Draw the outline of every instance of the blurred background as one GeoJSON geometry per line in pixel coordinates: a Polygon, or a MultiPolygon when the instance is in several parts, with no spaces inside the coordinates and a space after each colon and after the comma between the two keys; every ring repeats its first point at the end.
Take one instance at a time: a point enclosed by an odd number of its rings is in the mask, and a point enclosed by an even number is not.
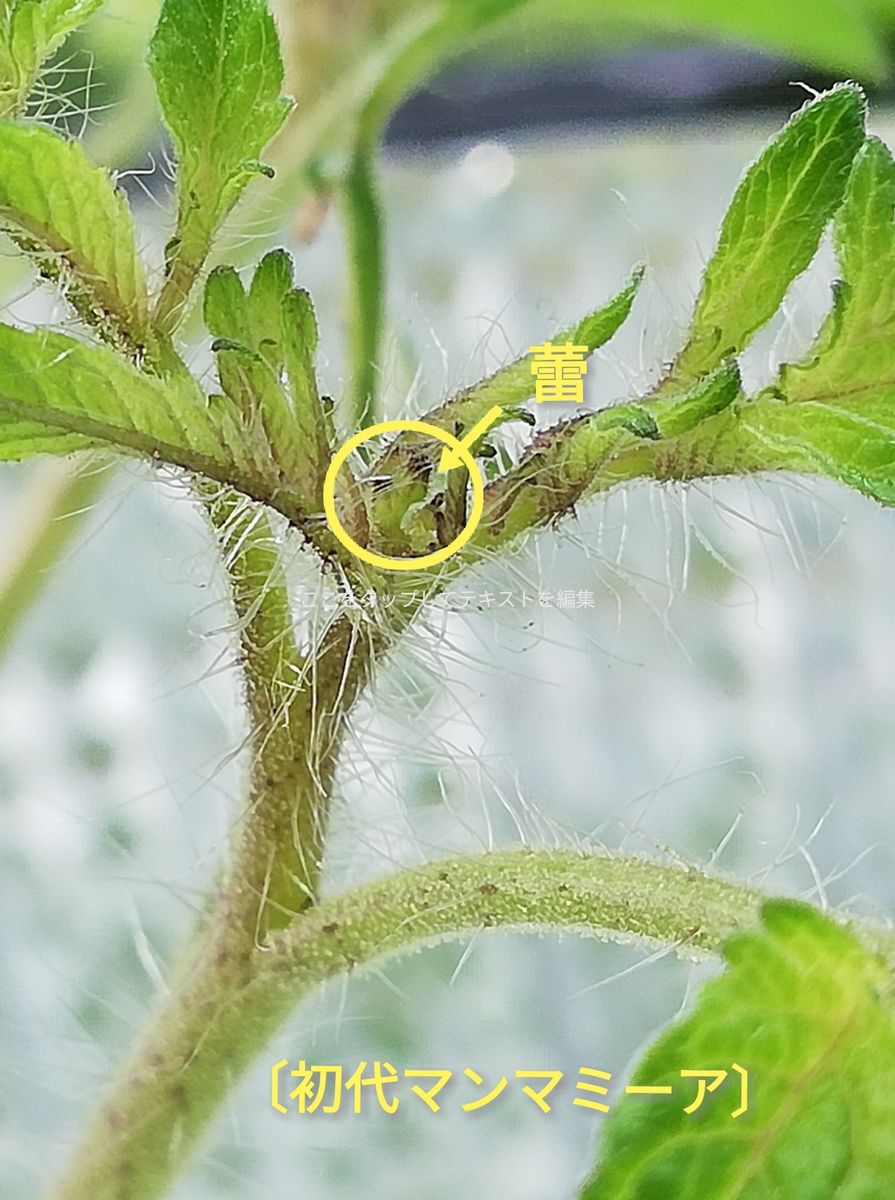
{"type": "MultiPolygon", "coordinates": [[[[505,844],[596,845],[704,865],[766,887],[887,921],[895,903],[890,812],[895,708],[894,515],[827,483],[765,479],[679,488],[637,487],[585,507],[576,520],[468,577],[421,620],[357,716],[344,762],[325,885],[330,892],[425,858],[505,844]]],[[[646,390],[678,347],[722,215],[743,170],[806,93],[841,77],[859,78],[873,95],[872,130],[893,142],[891,3],[746,3],[727,15],[710,3],[554,3],[455,5],[447,33],[421,4],[310,2],[279,5],[300,134],[277,151],[278,183],[257,189],[230,229],[223,255],[243,264],[272,244],[290,247],[322,322],[321,376],[336,399],[346,396],[349,264],[337,189],[352,142],[352,107],[375,94],[390,113],[377,165],[388,290],[377,403],[383,415],[417,414],[560,329],[618,289],[638,261],[649,270],[630,322],[590,366],[586,403],[595,408],[646,390]]],[[[33,1198],[65,1153],[157,995],[216,871],[241,792],[244,735],[222,578],[200,518],[178,479],[137,465],[95,465],[73,485],[70,464],[46,463],[0,470],[0,1195],[33,1198]]],[[[300,1008],[230,1104],[176,1198],[276,1197],[440,1200],[473,1193],[527,1200],[570,1196],[592,1160],[601,1118],[570,1103],[579,1066],[623,1072],[712,970],[637,946],[491,934],[424,953],[325,991],[300,1008]],[[268,1068],[281,1059],[477,1071],[488,1080],[525,1068],[567,1071],[548,1116],[512,1087],[489,1109],[464,1115],[457,1085],[437,1115],[409,1097],[396,1115],[282,1116],[269,1109],[268,1068]]],[[[166,233],[169,170],[143,56],[157,5],[113,0],[47,75],[39,115],[83,135],[131,194],[148,260],[158,266],[166,233]]],[[[743,361],[750,389],[808,346],[826,309],[835,263],[827,246],[743,361]]],[[[0,262],[6,321],[66,320],[61,307],[6,250],[0,262]]],[[[297,620],[315,621],[324,602],[296,550],[293,574],[297,620]]],[[[195,367],[208,367],[196,324],[195,367]]]]}

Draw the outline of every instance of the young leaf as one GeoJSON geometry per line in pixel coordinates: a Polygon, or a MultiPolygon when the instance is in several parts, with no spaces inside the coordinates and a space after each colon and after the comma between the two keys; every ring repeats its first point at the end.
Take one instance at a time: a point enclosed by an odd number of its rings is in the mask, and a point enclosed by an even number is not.
{"type": "Polygon", "coordinates": [[[740,406],[732,421],[695,431],[694,437],[708,452],[707,459],[697,452],[693,461],[707,461],[713,469],[745,469],[783,469],[825,475],[851,486],[882,503],[895,504],[895,163],[885,145],[870,138],[856,160],[845,199],[835,224],[836,246],[844,278],[834,291],[834,306],[809,357],[803,363],[782,367],[778,382],[763,395],[740,406]]]}
{"type": "Polygon", "coordinates": [[[320,401],[316,376],[315,361],[319,339],[319,331],[315,312],[309,293],[303,289],[293,289],[283,298],[280,316],[280,331],[286,368],[297,412],[304,424],[316,421],[319,414],[320,401]]]}
{"type": "Polygon", "coordinates": [[[214,345],[221,385],[240,413],[250,441],[257,441],[259,433],[286,474],[295,481],[306,502],[316,507],[319,502],[318,496],[302,486],[307,474],[307,449],[302,439],[289,403],[279,381],[266,361],[252,349],[238,343],[220,339],[214,345]]]}
{"type": "MultiPolygon", "coordinates": [[[[531,367],[531,354],[526,354],[455,397],[440,408],[427,415],[426,420],[452,431],[456,427],[464,430],[470,428],[496,404],[507,409],[524,404],[534,395],[534,378],[531,367]]],[[[588,346],[590,354],[607,343],[628,318],[644,277],[644,268],[638,267],[624,287],[604,305],[590,313],[575,325],[548,339],[556,343],[570,342],[588,346]]]]}
{"type": "Polygon", "coordinates": [[[660,437],[665,438],[676,438],[697,428],[705,421],[728,409],[740,395],[741,377],[735,361],[731,361],[698,383],[690,390],[678,395],[669,395],[650,401],[646,406],[656,422],[660,437]]]}
{"type": "Polygon", "coordinates": [[[293,287],[293,264],[290,256],[285,250],[274,250],[264,256],[256,269],[248,293],[235,269],[229,266],[220,266],[211,272],[205,286],[204,315],[206,325],[213,336],[239,342],[251,348],[267,361],[276,376],[280,375],[285,366],[282,349],[282,312],[285,299],[293,287]]]}
{"type": "Polygon", "coordinates": [[[601,1165],[580,1193],[580,1200],[647,1200],[674,1195],[675,1200],[700,1200],[708,1196],[737,1200],[778,1197],[782,1200],[862,1200],[891,1194],[895,1185],[895,1020],[890,973],[848,931],[807,906],[792,902],[773,902],[764,906],[762,931],[733,937],[726,948],[728,973],[704,987],[694,1014],[664,1034],[636,1069],[633,1086],[671,1086],[671,1096],[625,1096],[608,1118],[601,1165]],[[728,1071],[728,1078],[690,1114],[681,1110],[695,1101],[696,1081],[681,1076],[686,1071],[728,1071]],[[734,1063],[747,1070],[746,1112],[732,1118],[743,1097],[734,1063]]]}
{"type": "Polygon", "coordinates": [[[265,255],[255,273],[248,293],[233,267],[219,267],[210,274],[205,291],[205,321],[210,331],[216,335],[215,350],[221,384],[250,426],[259,419],[277,459],[292,479],[304,481],[302,491],[305,502],[316,507],[328,459],[326,423],[318,395],[313,358],[317,343],[316,323],[308,294],[293,289],[293,263],[287,252],[278,250],[265,255]],[[284,390],[284,372],[288,377],[293,398],[291,404],[284,390]]]}
{"type": "Polygon", "coordinates": [[[793,280],[808,266],[818,247],[823,231],[845,195],[851,165],[863,142],[864,100],[859,88],[844,84],[808,103],[779,134],[747,172],[725,217],[716,251],[706,269],[688,340],[674,367],[671,378],[679,385],[702,376],[746,347],[751,336],[775,314],[793,280]]]}
{"type": "Polygon", "coordinates": [[[36,260],[44,276],[59,283],[78,312],[110,339],[138,347],[144,343],[148,321],[148,304],[144,274],[136,248],[132,219],[123,194],[114,188],[107,172],[91,164],[81,146],[43,127],[0,121],[0,226],[36,260]]]}
{"type": "Polygon", "coordinates": [[[307,448],[307,467],[315,492],[322,483],[329,462],[330,442],[333,435],[331,413],[319,394],[315,363],[319,337],[317,319],[310,296],[303,288],[289,290],[282,302],[280,320],[281,349],[292,397],[294,413],[303,443],[307,448]]]}
{"type": "Polygon", "coordinates": [[[42,62],[56,51],[69,35],[102,7],[104,0],[19,0],[13,6],[10,16],[11,40],[15,48],[26,52],[29,42],[38,48],[36,56],[42,62]]]}
{"type": "Polygon", "coordinates": [[[283,349],[283,307],[286,297],[294,288],[294,275],[292,259],[286,250],[273,250],[265,255],[256,269],[248,295],[247,312],[252,343],[278,377],[286,367],[283,349]]]}
{"type": "MultiPolygon", "coordinates": [[[[424,420],[459,435],[470,429],[495,406],[503,407],[505,416],[494,425],[527,418],[523,405],[534,395],[534,377],[531,366],[531,354],[525,354],[427,414],[424,420]]],[[[557,343],[570,342],[588,347],[591,354],[610,340],[628,317],[639,290],[644,274],[643,268],[638,267],[624,288],[604,305],[587,315],[574,326],[554,335],[550,340],[557,343]]],[[[415,434],[406,434],[396,440],[376,464],[373,473],[398,475],[408,448],[426,440],[415,434]]]]}
{"type": "Polygon", "coordinates": [[[175,324],[210,248],[214,234],[253,177],[272,172],[258,161],[270,139],[278,132],[292,104],[281,95],[284,75],[276,28],[265,0],[165,0],[150,50],[150,66],[179,160],[177,184],[178,204],[177,231],[169,250],[169,277],[160,301],[156,321],[168,332],[175,324]]]}
{"type": "Polygon", "coordinates": [[[891,422],[895,429],[895,162],[885,145],[873,137],[866,142],[855,163],[846,197],[835,224],[836,247],[845,286],[823,333],[823,339],[806,362],[783,369],[778,391],[789,401],[830,403],[846,409],[864,412],[869,403],[891,409],[891,422]]]}
{"type": "Polygon", "coordinates": [[[223,338],[250,345],[251,339],[247,318],[246,292],[238,273],[232,266],[219,266],[211,272],[206,282],[204,294],[204,318],[207,329],[217,339],[223,338]]]}

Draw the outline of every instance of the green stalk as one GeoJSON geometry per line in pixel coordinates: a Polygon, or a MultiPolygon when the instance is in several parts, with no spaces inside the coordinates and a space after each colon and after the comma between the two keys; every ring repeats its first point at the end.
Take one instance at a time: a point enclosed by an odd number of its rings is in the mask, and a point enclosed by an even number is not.
{"type": "Polygon", "coordinates": [[[364,429],[375,421],[378,407],[376,400],[384,315],[385,266],[384,261],[384,231],[375,178],[376,139],[364,136],[358,139],[342,189],[342,204],[344,215],[349,273],[349,353],[351,368],[349,391],[349,411],[353,429],[364,429]]]}
{"type": "Polygon", "coordinates": [[[32,468],[25,482],[23,493],[9,522],[14,532],[10,544],[3,549],[0,573],[0,659],[7,653],[23,619],[44,587],[48,577],[71,544],[106,483],[107,476],[94,459],[74,464],[69,460],[47,460],[38,463],[32,468]]]}
{"type": "MultiPolygon", "coordinates": [[[[385,41],[386,53],[381,69],[358,116],[349,166],[341,185],[349,268],[349,343],[351,370],[349,389],[349,410],[354,429],[362,429],[376,420],[378,373],[381,356],[386,287],[384,227],[375,179],[376,150],[391,113],[419,80],[463,46],[470,32],[487,26],[527,0],[509,0],[472,15],[450,7],[433,6],[418,13],[405,25],[399,22],[385,41]]],[[[310,159],[310,147],[316,144],[313,119],[305,126],[305,163],[310,159]]],[[[289,170],[284,187],[295,188],[296,174],[289,170]]],[[[374,51],[370,63],[375,67],[377,59],[374,51]]]]}
{"type": "Polygon", "coordinates": [[[313,853],[320,821],[317,809],[322,800],[308,770],[307,732],[300,718],[301,680],[305,664],[295,643],[292,613],[281,556],[267,514],[232,490],[201,483],[195,484],[218,539],[229,578],[236,622],[250,731],[251,762],[247,813],[234,847],[233,859],[224,891],[240,902],[228,904],[227,923],[243,925],[251,945],[271,928],[283,927],[290,915],[305,907],[317,884],[319,852],[313,853]]]}
{"type": "Polygon", "coordinates": [[[287,929],[248,949],[243,938],[222,926],[160,1014],[94,1120],[68,1170],[49,1196],[53,1200],[159,1200],[182,1170],[228,1094],[268,1044],[297,1001],[324,981],[429,944],[487,929],[562,930],[613,939],[640,939],[672,945],[685,954],[716,952],[730,933],[754,922],[762,896],[749,888],[696,872],[635,859],[568,851],[516,850],[431,863],[366,886],[306,912],[287,929]]]}

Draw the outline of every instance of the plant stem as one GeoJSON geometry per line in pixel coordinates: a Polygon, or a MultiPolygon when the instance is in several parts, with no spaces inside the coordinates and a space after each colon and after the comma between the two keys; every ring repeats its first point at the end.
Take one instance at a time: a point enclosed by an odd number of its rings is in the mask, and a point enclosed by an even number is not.
{"type": "Polygon", "coordinates": [[[294,639],[292,616],[281,553],[265,511],[246,502],[238,493],[200,482],[195,485],[218,538],[230,582],[250,726],[251,772],[247,809],[226,890],[245,898],[248,920],[256,922],[252,940],[266,936],[268,927],[280,927],[289,920],[283,913],[296,912],[305,905],[316,883],[316,870],[301,855],[316,822],[314,792],[308,779],[297,779],[308,750],[301,742],[307,735],[300,722],[291,721],[304,665],[294,639]]]}
{"type": "Polygon", "coordinates": [[[334,771],[349,714],[376,661],[390,643],[385,632],[343,615],[330,622],[306,659],[297,650],[280,554],[265,514],[229,490],[201,484],[196,488],[216,531],[229,572],[251,727],[252,769],[247,803],[235,825],[231,857],[222,887],[180,959],[169,998],[93,1123],[54,1196],[68,1200],[146,1200],[163,1195],[222,1100],[296,1001],[294,992],[254,985],[270,955],[265,949],[273,932],[297,920],[315,900],[322,862],[334,771]]]}
{"type": "Polygon", "coordinates": [[[10,521],[14,534],[4,551],[0,584],[0,658],[8,651],[21,621],[43,588],[47,576],[70,545],[105,484],[107,476],[95,461],[46,460],[35,464],[26,480],[22,498],[10,521]]]}
{"type": "Polygon", "coordinates": [[[256,755],[248,804],[241,824],[226,887],[219,900],[219,921],[230,928],[241,928],[246,943],[252,947],[265,938],[267,930],[284,927],[315,900],[320,876],[332,794],[333,777],[349,714],[381,648],[347,619],[339,618],[323,634],[310,665],[293,685],[293,693],[273,722],[256,730],[256,755]]]}
{"type": "Polygon", "coordinates": [[[541,850],[526,847],[428,863],[369,884],[321,905],[293,927],[274,937],[261,974],[290,980],[302,987],[346,970],[396,956],[422,946],[489,928],[566,929],[607,940],[646,940],[673,946],[688,955],[716,952],[730,933],[755,921],[763,895],[753,889],[699,872],[637,858],[570,850],[541,850]]]}
{"type": "Polygon", "coordinates": [[[381,880],[312,909],[261,945],[247,948],[241,931],[217,925],[204,953],[160,1014],[88,1131],[68,1170],[51,1195],[53,1200],[159,1200],[184,1165],[227,1094],[262,1051],[299,998],[327,979],[427,944],[489,928],[562,929],[619,940],[644,939],[674,946],[686,954],[716,951],[730,932],[754,922],[762,896],[753,890],[696,872],[635,859],[568,851],[511,850],[472,858],[436,862],[381,880]]]}
{"type": "Polygon", "coordinates": [[[285,927],[316,900],[331,802],[333,777],[348,718],[377,661],[403,628],[404,618],[396,617],[389,629],[343,615],[329,622],[305,656],[297,645],[281,547],[266,512],[231,489],[196,480],[194,486],[218,538],[230,584],[250,728],[251,770],[246,805],[235,828],[230,864],[211,919],[248,954],[272,932],[285,927]]]}
{"type": "Polygon", "coordinates": [[[349,333],[351,376],[349,394],[352,429],[363,429],[375,421],[377,410],[376,398],[384,314],[384,243],[383,225],[375,180],[375,141],[363,137],[358,140],[343,185],[342,205],[344,213],[349,271],[349,333]]]}
{"type": "Polygon", "coordinates": [[[385,304],[385,264],[384,227],[375,179],[376,152],[388,118],[411,87],[441,55],[446,55],[456,34],[455,19],[450,13],[430,12],[406,42],[398,39],[393,60],[375,83],[358,115],[349,167],[341,184],[349,268],[349,336],[351,369],[350,412],[355,429],[362,429],[375,421],[377,413],[376,396],[381,355],[385,304]]]}

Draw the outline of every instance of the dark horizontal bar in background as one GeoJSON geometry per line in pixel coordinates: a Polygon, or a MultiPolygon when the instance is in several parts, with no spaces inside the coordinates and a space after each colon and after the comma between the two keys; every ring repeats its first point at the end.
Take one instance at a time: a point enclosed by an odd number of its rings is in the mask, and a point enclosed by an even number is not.
{"type": "Polygon", "coordinates": [[[527,130],[596,126],[626,122],[642,123],[657,119],[683,119],[732,111],[773,109],[788,112],[802,104],[802,92],[791,84],[800,81],[820,91],[836,80],[812,68],[753,49],[709,46],[633,50],[619,55],[515,67],[486,68],[483,64],[450,68],[406,101],[395,113],[386,132],[386,145],[420,149],[437,141],[527,130]]]}

